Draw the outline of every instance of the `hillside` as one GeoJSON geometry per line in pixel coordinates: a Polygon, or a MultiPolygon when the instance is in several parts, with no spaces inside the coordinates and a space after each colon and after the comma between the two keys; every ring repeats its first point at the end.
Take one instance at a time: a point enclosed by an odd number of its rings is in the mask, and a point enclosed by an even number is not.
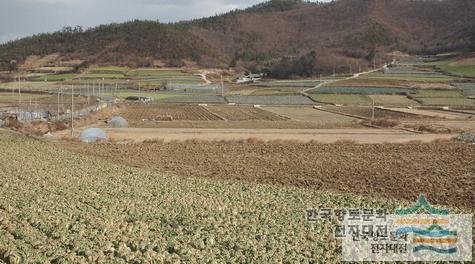
{"type": "Polygon", "coordinates": [[[149,21],[135,21],[122,24],[105,25],[86,30],[79,28],[67,28],[60,32],[38,35],[11,42],[0,46],[0,57],[1,69],[15,68],[10,65],[12,59],[22,64],[29,55],[45,55],[55,53],[61,53],[61,60],[82,59],[91,64],[108,64],[138,66],[151,66],[154,60],[165,60],[171,66],[183,64],[183,61],[191,61],[205,67],[223,67],[239,65],[252,70],[260,70],[280,64],[286,66],[295,64],[296,59],[303,55],[301,61],[316,60],[311,65],[315,68],[306,75],[332,71],[335,66],[339,72],[348,72],[349,64],[365,67],[374,63],[382,62],[384,52],[398,50],[409,53],[433,53],[473,48],[475,22],[475,2],[470,0],[339,0],[329,3],[311,3],[298,0],[273,0],[242,10],[236,10],[217,16],[172,24],[165,24],[149,21]],[[280,60],[285,57],[290,57],[285,61],[280,60]]]}

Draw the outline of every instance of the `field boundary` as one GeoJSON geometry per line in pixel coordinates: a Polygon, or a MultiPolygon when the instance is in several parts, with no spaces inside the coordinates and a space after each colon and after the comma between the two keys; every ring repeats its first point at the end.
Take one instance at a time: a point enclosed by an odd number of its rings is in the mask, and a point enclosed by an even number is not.
{"type": "Polygon", "coordinates": [[[358,115],[354,115],[341,112],[325,109],[320,108],[316,108],[316,110],[318,110],[327,112],[331,113],[345,116],[354,118],[364,120],[369,120],[366,118],[358,115]]]}

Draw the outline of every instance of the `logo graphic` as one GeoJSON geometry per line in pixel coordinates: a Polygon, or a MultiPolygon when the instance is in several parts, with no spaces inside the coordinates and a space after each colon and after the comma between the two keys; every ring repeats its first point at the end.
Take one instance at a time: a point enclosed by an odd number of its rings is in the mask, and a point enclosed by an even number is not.
{"type": "Polygon", "coordinates": [[[416,203],[411,207],[395,210],[393,214],[370,217],[365,213],[360,216],[350,214],[344,218],[343,223],[340,229],[346,232],[343,238],[343,261],[357,262],[364,261],[472,261],[472,224],[473,214],[452,214],[449,209],[435,207],[430,204],[424,195],[420,195],[416,203]]]}
{"type": "Polygon", "coordinates": [[[413,252],[426,251],[430,251],[439,254],[452,254],[457,253],[457,248],[458,236],[456,230],[450,230],[450,220],[446,217],[450,214],[448,209],[441,209],[435,208],[429,203],[424,195],[420,195],[416,204],[409,208],[396,210],[395,215],[402,217],[395,220],[396,236],[407,235],[412,235],[413,252]],[[417,215],[423,210],[424,210],[431,215],[417,215]]]}

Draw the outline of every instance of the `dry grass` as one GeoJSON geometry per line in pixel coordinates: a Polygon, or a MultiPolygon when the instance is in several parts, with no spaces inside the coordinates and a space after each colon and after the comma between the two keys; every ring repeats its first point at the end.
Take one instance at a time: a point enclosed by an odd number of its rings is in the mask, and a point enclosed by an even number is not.
{"type": "Polygon", "coordinates": [[[441,139],[436,139],[431,142],[431,143],[436,144],[453,144],[456,142],[454,141],[449,139],[443,138],[439,138],[441,139]]]}
{"type": "Polygon", "coordinates": [[[430,125],[424,124],[407,124],[403,127],[415,130],[421,132],[425,132],[435,134],[445,134],[462,132],[456,129],[453,129],[445,127],[438,127],[430,125]]]}
{"type": "Polygon", "coordinates": [[[371,125],[385,128],[392,128],[397,126],[401,124],[400,123],[398,120],[391,119],[379,118],[380,119],[375,119],[370,121],[370,123],[371,125]]]}

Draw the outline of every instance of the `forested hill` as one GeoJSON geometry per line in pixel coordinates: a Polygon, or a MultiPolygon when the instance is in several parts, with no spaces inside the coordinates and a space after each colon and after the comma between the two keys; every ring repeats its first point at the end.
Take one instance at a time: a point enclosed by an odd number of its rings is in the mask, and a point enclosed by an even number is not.
{"type": "Polygon", "coordinates": [[[471,0],[339,0],[329,3],[315,3],[296,0],[273,0],[242,10],[236,10],[217,16],[171,24],[163,24],[153,21],[133,21],[128,23],[104,25],[85,30],[78,28],[66,28],[60,32],[41,34],[0,45],[0,60],[3,70],[11,67],[10,62],[14,60],[20,64],[30,55],[45,55],[60,52],[62,60],[77,59],[87,60],[88,63],[139,66],[150,66],[154,60],[164,60],[170,65],[181,65],[185,61],[195,62],[204,67],[217,67],[240,66],[257,70],[280,63],[292,65],[297,60],[315,60],[310,63],[318,71],[328,71],[335,66],[345,65],[348,61],[369,64],[386,52],[397,50],[410,53],[433,53],[474,48],[475,32],[475,1],[471,0]]]}

